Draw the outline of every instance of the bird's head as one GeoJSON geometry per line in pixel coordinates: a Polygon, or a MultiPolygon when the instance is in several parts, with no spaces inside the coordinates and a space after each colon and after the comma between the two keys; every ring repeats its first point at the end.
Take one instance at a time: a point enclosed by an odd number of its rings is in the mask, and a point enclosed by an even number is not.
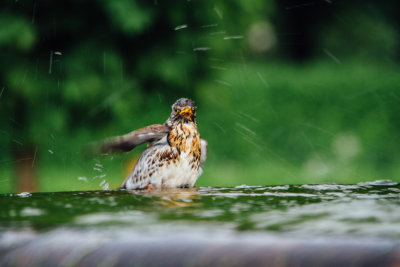
{"type": "Polygon", "coordinates": [[[195,103],[193,100],[186,98],[180,98],[172,105],[172,109],[171,118],[175,118],[175,119],[187,121],[191,122],[195,122],[196,116],[196,108],[195,103]]]}

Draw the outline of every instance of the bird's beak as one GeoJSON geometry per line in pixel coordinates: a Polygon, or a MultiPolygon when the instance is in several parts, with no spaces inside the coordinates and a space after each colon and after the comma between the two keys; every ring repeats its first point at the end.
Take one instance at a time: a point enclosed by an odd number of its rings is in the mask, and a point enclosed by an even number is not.
{"type": "Polygon", "coordinates": [[[179,112],[179,116],[180,115],[183,117],[188,118],[188,119],[192,117],[193,113],[192,109],[189,107],[186,108],[179,112]]]}

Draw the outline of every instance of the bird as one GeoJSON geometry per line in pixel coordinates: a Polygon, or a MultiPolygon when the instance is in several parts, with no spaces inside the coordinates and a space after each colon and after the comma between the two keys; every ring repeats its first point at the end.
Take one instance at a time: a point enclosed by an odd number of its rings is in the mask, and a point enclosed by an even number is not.
{"type": "Polygon", "coordinates": [[[147,142],[148,146],[142,153],[133,169],[123,182],[119,189],[134,190],[147,189],[184,188],[193,187],[199,177],[202,173],[202,165],[206,160],[208,145],[207,141],[201,138],[197,127],[196,116],[197,107],[193,100],[186,98],[179,98],[172,106],[172,110],[170,115],[164,124],[155,124],[136,130],[124,135],[110,138],[102,142],[100,149],[101,153],[120,152],[126,152],[130,151],[139,145],[147,142]]]}

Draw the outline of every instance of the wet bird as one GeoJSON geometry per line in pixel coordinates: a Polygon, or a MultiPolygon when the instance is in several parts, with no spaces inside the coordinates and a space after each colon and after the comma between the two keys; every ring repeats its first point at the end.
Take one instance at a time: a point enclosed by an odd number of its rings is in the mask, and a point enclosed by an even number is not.
{"type": "Polygon", "coordinates": [[[134,131],[125,135],[112,138],[105,141],[101,147],[101,152],[104,153],[119,151],[126,152],[131,150],[137,146],[146,142],[148,143],[147,149],[143,152],[132,171],[124,181],[120,188],[129,190],[142,189],[167,188],[177,188],[192,187],[202,172],[201,166],[206,159],[207,149],[207,142],[201,138],[197,128],[196,115],[196,106],[194,101],[186,98],[181,98],[172,105],[172,111],[167,121],[163,124],[154,124],[134,131]]]}

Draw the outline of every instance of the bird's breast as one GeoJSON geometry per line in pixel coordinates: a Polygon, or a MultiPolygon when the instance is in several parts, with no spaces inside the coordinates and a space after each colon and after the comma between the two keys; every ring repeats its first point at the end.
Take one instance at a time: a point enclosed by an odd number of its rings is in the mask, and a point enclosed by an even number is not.
{"type": "Polygon", "coordinates": [[[168,136],[168,140],[170,145],[172,149],[176,149],[179,155],[179,161],[191,169],[196,171],[200,168],[201,146],[201,139],[196,126],[191,124],[179,124],[175,127],[173,127],[168,136]]]}
{"type": "Polygon", "coordinates": [[[168,141],[171,147],[178,149],[178,151],[182,152],[191,153],[195,153],[196,151],[200,151],[200,136],[195,126],[189,124],[189,125],[181,124],[171,130],[168,135],[168,141]]]}

